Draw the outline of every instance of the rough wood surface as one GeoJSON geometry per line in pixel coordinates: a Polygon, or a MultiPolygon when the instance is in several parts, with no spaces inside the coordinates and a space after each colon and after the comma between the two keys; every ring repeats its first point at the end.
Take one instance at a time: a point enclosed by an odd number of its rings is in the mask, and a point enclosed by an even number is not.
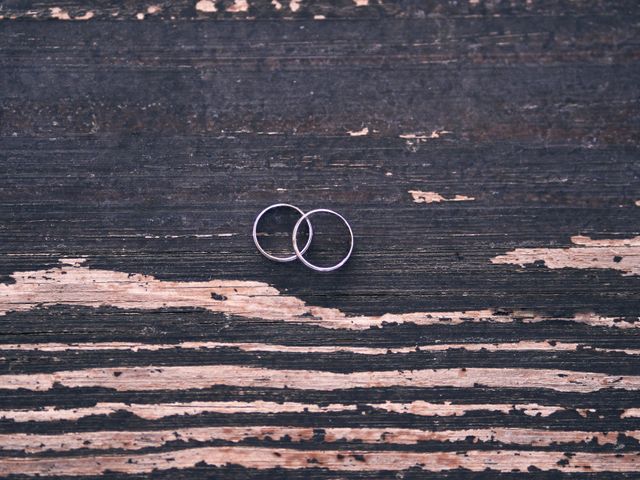
{"type": "Polygon", "coordinates": [[[103,2],[6,0],[0,8],[0,477],[223,479],[603,479],[635,479],[640,477],[640,5],[635,1],[486,0],[450,1],[179,0],[170,2],[103,2]],[[256,253],[250,234],[255,214],[275,201],[336,209],[351,220],[357,247],[348,265],[331,275],[315,274],[299,264],[273,264],[256,253]]]}

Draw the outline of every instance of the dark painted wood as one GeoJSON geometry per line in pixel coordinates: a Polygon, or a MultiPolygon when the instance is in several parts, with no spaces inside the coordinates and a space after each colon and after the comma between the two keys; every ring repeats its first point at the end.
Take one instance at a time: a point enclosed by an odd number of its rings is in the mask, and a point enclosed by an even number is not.
{"type": "MultiPolygon", "coordinates": [[[[454,369],[457,376],[473,368],[540,370],[636,378],[640,373],[640,11],[637,2],[493,1],[312,2],[216,1],[61,3],[13,0],[0,3],[0,315],[0,477],[11,460],[56,458],[60,465],[108,454],[119,458],[230,445],[306,451],[362,450],[375,452],[522,452],[622,454],[632,467],[618,472],[596,465],[591,472],[572,472],[565,462],[543,472],[535,463],[520,471],[430,470],[430,465],[399,471],[335,471],[310,462],[304,469],[197,465],[136,473],[82,474],[81,478],[502,479],[632,479],[640,475],[633,465],[639,451],[640,391],[609,386],[581,392],[530,387],[380,387],[327,390],[225,385],[157,390],[54,386],[37,391],[36,384],[61,372],[95,368],[227,366],[309,371],[310,386],[317,371],[340,373],[454,369]],[[255,214],[275,201],[336,209],[350,220],[356,236],[356,251],[345,268],[330,275],[315,274],[299,264],[273,264],[257,254],[249,234],[255,214]],[[314,437],[303,441],[249,438],[240,441],[180,439],[138,449],[113,446],[35,452],[8,446],[12,434],[57,435],[265,425],[314,428],[314,437]],[[172,306],[168,294],[122,307],[128,284],[107,278],[118,273],[150,275],[152,286],[170,285],[179,297],[207,280],[263,282],[280,293],[242,300],[248,309],[263,300],[287,322],[236,313],[212,287],[211,298],[222,301],[218,311],[199,299],[172,306]],[[516,429],[562,432],[620,432],[610,443],[578,440],[542,445],[532,441],[466,440],[369,443],[357,440],[327,441],[329,428],[421,429],[428,431],[516,429]],[[280,297],[366,317],[417,312],[487,311],[492,320],[417,325],[410,321],[357,329],[338,329],[287,318],[280,297]],[[229,413],[208,411],[145,418],[121,406],[146,405],[160,413],[169,404],[201,404],[244,401],[259,410],[229,413]],[[466,413],[436,415],[383,410],[385,404],[460,404],[466,413]],[[418,348],[413,352],[372,355],[355,351],[285,352],[283,347],[418,348]],[[182,342],[227,342],[264,345],[266,350],[185,348],[182,342]],[[262,402],[296,402],[316,409],[341,404],[344,411],[280,411],[262,402]],[[518,249],[540,249],[528,264],[496,263],[496,258],[518,249]],[[17,410],[33,414],[48,407],[59,413],[35,422],[12,419],[17,410]],[[536,347],[474,351],[461,345],[513,344],[526,341],[536,347]],[[87,304],[101,291],[94,281],[110,284],[115,292],[99,305],[87,304]],[[524,414],[521,405],[559,408],[549,414],[524,414]],[[159,350],[107,346],[115,341],[165,347],[159,350]],[[86,272],[86,283],[64,283],[76,271],[86,272]],[[12,388],[17,377],[31,379],[30,388],[12,388]],[[61,418],[59,412],[88,409],[76,418],[61,418]],[[60,258],[85,258],[77,267],[62,264],[60,258]],[[565,248],[567,268],[553,268],[565,248]],[[498,411],[481,405],[513,405],[512,411],[498,411]],[[419,202],[426,191],[442,200],[419,202]],[[117,405],[111,413],[98,410],[99,405],[117,405]],[[421,348],[448,344],[441,352],[421,348]],[[59,351],[46,351],[54,344],[68,345],[59,351]],[[78,293],[61,302],[61,292],[78,293]]],[[[335,235],[313,249],[320,258],[342,244],[335,235]]],[[[331,315],[322,309],[318,322],[331,315]]]]}

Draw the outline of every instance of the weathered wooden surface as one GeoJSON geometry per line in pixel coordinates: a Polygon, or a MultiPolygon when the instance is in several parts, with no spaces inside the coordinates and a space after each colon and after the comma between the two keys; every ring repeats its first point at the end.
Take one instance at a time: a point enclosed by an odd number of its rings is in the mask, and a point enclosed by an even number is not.
{"type": "Polygon", "coordinates": [[[140,478],[463,479],[639,478],[640,472],[640,8],[636,2],[490,1],[323,2],[289,1],[63,2],[13,0],[0,3],[0,448],[0,477],[21,476],[140,478]],[[266,205],[280,201],[339,210],[352,222],[358,244],[347,267],[330,275],[315,274],[298,264],[273,264],[257,254],[250,237],[252,219],[266,205]]]}

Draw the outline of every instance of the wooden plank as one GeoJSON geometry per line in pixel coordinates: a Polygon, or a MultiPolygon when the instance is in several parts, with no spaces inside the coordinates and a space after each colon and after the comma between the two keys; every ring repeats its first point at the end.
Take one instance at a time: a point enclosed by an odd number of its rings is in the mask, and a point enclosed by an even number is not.
{"type": "MultiPolygon", "coordinates": [[[[640,473],[640,144],[640,55],[638,2],[486,1],[355,1],[180,0],[172,2],[3,2],[0,11],[0,476],[97,478],[484,479],[633,479],[640,473]],[[256,252],[249,233],[256,213],[275,201],[335,209],[346,216],[356,233],[355,255],[343,269],[328,275],[315,274],[298,263],[274,265],[256,252]]],[[[311,256],[336,259],[345,245],[339,232],[320,223],[311,256]]],[[[263,240],[287,246],[286,229],[263,240]]]]}

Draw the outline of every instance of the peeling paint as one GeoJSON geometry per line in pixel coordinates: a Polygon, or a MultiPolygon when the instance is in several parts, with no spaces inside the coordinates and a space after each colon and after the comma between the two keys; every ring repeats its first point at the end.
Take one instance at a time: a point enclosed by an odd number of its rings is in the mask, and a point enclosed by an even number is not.
{"type": "Polygon", "coordinates": [[[71,20],[69,13],[59,7],[52,7],[51,6],[50,11],[51,18],[62,20],[71,20]]]}
{"type": "Polygon", "coordinates": [[[340,450],[303,450],[241,446],[191,448],[179,450],[130,455],[117,454],[52,458],[0,457],[0,474],[7,476],[11,475],[86,476],[114,472],[133,474],[149,473],[159,470],[192,468],[199,464],[222,467],[232,464],[259,470],[278,468],[303,469],[311,466],[336,471],[397,471],[413,469],[438,472],[461,469],[477,472],[492,471],[504,472],[527,471],[533,468],[544,471],[571,472],[637,472],[640,468],[640,453],[595,453],[575,452],[568,456],[564,452],[520,450],[490,451],[474,450],[463,452],[418,452],[396,451],[340,450]]]}
{"type": "Polygon", "coordinates": [[[640,408],[628,408],[623,411],[621,415],[621,418],[625,419],[626,418],[640,418],[640,408]]]}
{"type": "Polygon", "coordinates": [[[209,13],[216,12],[217,8],[214,1],[210,0],[199,0],[196,4],[195,6],[196,10],[203,12],[209,13]]]}
{"type": "Polygon", "coordinates": [[[231,342],[197,341],[185,341],[174,343],[107,342],[49,343],[0,344],[0,351],[29,351],[52,352],[75,351],[158,351],[174,349],[187,350],[231,349],[248,352],[303,353],[307,354],[320,353],[347,353],[376,356],[381,355],[412,354],[422,352],[439,352],[458,349],[474,352],[531,351],[569,352],[586,351],[608,353],[623,353],[629,355],[640,355],[640,349],[621,349],[596,347],[579,343],[569,343],[552,341],[527,341],[495,343],[447,343],[414,345],[403,347],[368,347],[341,345],[289,345],[265,343],[231,342]]]}
{"type": "Polygon", "coordinates": [[[434,416],[463,416],[468,413],[482,411],[509,414],[513,413],[536,417],[548,417],[556,413],[566,411],[566,408],[560,406],[533,404],[456,404],[449,402],[441,403],[434,403],[418,400],[408,403],[397,403],[388,401],[381,404],[368,404],[369,407],[387,412],[429,417],[434,416]]]}
{"type": "Polygon", "coordinates": [[[578,269],[604,269],[621,271],[625,275],[640,275],[640,236],[627,239],[594,239],[584,236],[574,236],[570,239],[575,246],[564,248],[518,248],[505,254],[492,258],[491,262],[495,264],[511,264],[523,266],[537,262],[544,262],[545,267],[551,269],[573,268],[578,269]]]}
{"type": "MultiPolygon", "coordinates": [[[[498,443],[536,447],[542,447],[565,444],[593,443],[601,445],[617,445],[618,436],[622,434],[635,439],[640,439],[640,431],[635,430],[618,432],[556,431],[544,429],[508,428],[495,427],[486,429],[482,428],[454,430],[442,430],[436,431],[417,429],[389,428],[323,428],[323,438],[325,442],[347,441],[351,442],[358,441],[371,444],[388,444],[411,445],[429,441],[433,441],[445,443],[462,442],[472,437],[475,443],[498,443]]],[[[301,432],[297,437],[303,437],[306,432],[301,432]]]]}
{"type": "Polygon", "coordinates": [[[369,128],[367,127],[365,127],[360,130],[352,131],[350,131],[346,132],[351,136],[365,136],[369,134],[369,128]]]}
{"type": "Polygon", "coordinates": [[[22,433],[0,434],[0,451],[20,451],[28,454],[47,452],[67,452],[81,449],[102,450],[116,449],[135,450],[164,446],[171,442],[208,442],[216,440],[239,443],[250,439],[295,442],[309,442],[320,432],[324,441],[328,443],[345,442],[355,442],[368,444],[411,445],[429,441],[442,443],[463,442],[470,438],[476,443],[497,443],[535,447],[589,443],[601,445],[616,445],[619,434],[639,441],[640,431],[589,432],[585,431],[557,431],[542,429],[510,428],[483,428],[435,431],[411,428],[353,428],[274,426],[235,426],[188,428],[142,431],[96,431],[55,434],[26,434],[22,433]]]}
{"type": "MultiPolygon", "coordinates": [[[[112,415],[119,412],[127,412],[139,418],[147,420],[157,420],[174,416],[190,416],[211,413],[229,414],[242,413],[266,413],[271,414],[294,413],[325,413],[357,411],[359,406],[352,404],[336,404],[320,405],[311,403],[256,401],[251,402],[233,401],[199,401],[191,402],[138,404],[134,403],[100,402],[93,406],[64,409],[48,406],[34,410],[23,409],[19,410],[0,410],[0,419],[18,422],[28,422],[71,421],[98,415],[112,415]]],[[[548,417],[556,413],[567,411],[565,407],[552,405],[528,404],[474,404],[434,403],[418,400],[413,402],[399,403],[388,401],[384,403],[368,403],[365,407],[384,412],[429,417],[463,416],[476,412],[492,412],[506,415],[513,414],[522,414],[534,417],[548,417]]],[[[635,416],[640,416],[639,408],[635,416]]],[[[633,416],[633,411],[627,416],[633,416]]]]}
{"type": "Polygon", "coordinates": [[[0,385],[7,390],[49,391],[57,385],[70,388],[101,387],[117,391],[166,390],[205,389],[220,385],[254,388],[284,388],[304,390],[332,391],[359,388],[382,388],[401,387],[424,388],[474,388],[481,386],[492,388],[535,388],[567,392],[587,393],[607,389],[613,389],[634,391],[640,390],[640,376],[626,375],[610,375],[601,373],[565,370],[526,368],[451,368],[410,370],[364,371],[341,373],[318,370],[303,370],[277,369],[231,365],[201,365],[195,366],[165,366],[94,368],[58,371],[50,373],[0,375],[0,385]]]}
{"type": "Polygon", "coordinates": [[[15,283],[6,284],[0,283],[0,315],[61,304],[94,307],[108,306],[124,309],[141,309],[151,310],[174,307],[191,307],[253,319],[290,322],[300,324],[316,325],[323,328],[360,330],[392,324],[409,323],[420,325],[455,325],[468,322],[509,323],[516,321],[535,323],[553,319],[579,323],[601,327],[628,328],[640,328],[640,320],[600,316],[591,312],[578,313],[568,318],[548,317],[528,311],[498,312],[489,309],[472,311],[438,312],[387,313],[375,316],[350,316],[338,309],[308,305],[300,299],[286,295],[265,283],[256,281],[216,280],[193,282],[162,281],[148,275],[89,268],[83,265],[71,266],[63,265],[45,270],[16,272],[11,275],[15,283]],[[211,297],[211,292],[216,292],[227,300],[216,300],[211,297]]]}
{"type": "Polygon", "coordinates": [[[230,414],[241,413],[325,413],[351,411],[356,411],[358,406],[339,404],[318,405],[312,403],[256,401],[251,402],[233,401],[198,401],[194,402],[146,404],[107,402],[99,402],[95,406],[64,409],[49,406],[36,410],[0,410],[0,419],[11,420],[17,422],[41,422],[67,420],[76,420],[98,415],[110,415],[120,412],[127,412],[139,418],[147,420],[157,420],[174,416],[189,416],[210,413],[230,414]]]}
{"type": "Polygon", "coordinates": [[[88,11],[82,15],[77,16],[72,19],[77,20],[81,21],[84,20],[89,20],[94,17],[94,13],[92,11],[88,11]]]}
{"type": "Polygon", "coordinates": [[[449,202],[472,201],[476,198],[458,194],[453,197],[447,198],[436,192],[432,192],[415,190],[409,190],[408,193],[412,196],[414,203],[430,203],[449,202]]]}
{"type": "Polygon", "coordinates": [[[227,11],[231,13],[238,13],[247,12],[249,8],[249,4],[248,4],[247,0],[235,0],[233,4],[227,8],[227,11]]]}
{"type": "Polygon", "coordinates": [[[170,442],[181,441],[187,442],[192,441],[203,442],[215,440],[222,440],[235,443],[250,439],[298,442],[309,441],[314,437],[314,428],[267,426],[248,426],[246,427],[208,427],[164,430],[146,431],[108,431],[68,433],[57,435],[9,434],[0,434],[0,450],[21,450],[29,454],[54,451],[63,452],[81,449],[102,450],[115,449],[134,450],[163,446],[170,442]]]}
{"type": "Polygon", "coordinates": [[[64,265],[79,266],[85,263],[89,259],[85,258],[70,258],[64,257],[59,259],[59,262],[64,265]]]}
{"type": "Polygon", "coordinates": [[[628,239],[591,239],[590,237],[579,235],[571,237],[571,242],[577,245],[600,247],[640,247],[640,236],[635,237],[628,239]]]}
{"type": "Polygon", "coordinates": [[[422,133],[408,133],[400,134],[399,137],[403,139],[414,140],[423,140],[436,139],[440,138],[444,135],[454,133],[446,130],[435,130],[428,134],[422,133]]]}

